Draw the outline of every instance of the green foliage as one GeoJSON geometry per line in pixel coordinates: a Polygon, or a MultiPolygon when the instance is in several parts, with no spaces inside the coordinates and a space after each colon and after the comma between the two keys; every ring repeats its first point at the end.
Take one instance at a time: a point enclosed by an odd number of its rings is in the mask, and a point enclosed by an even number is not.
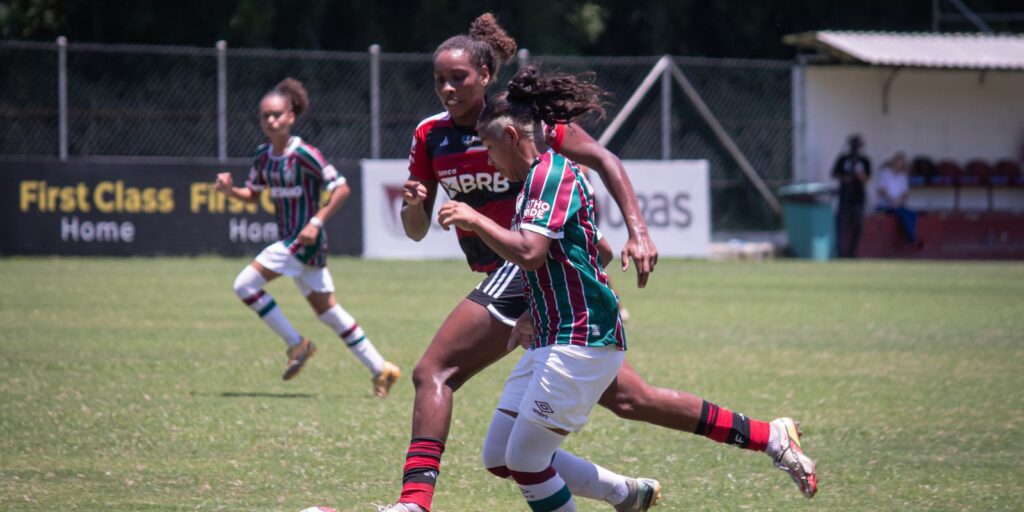
{"type": "MultiPolygon", "coordinates": [[[[341,302],[354,314],[377,346],[406,371],[389,400],[374,399],[366,371],[310,312],[291,284],[283,279],[267,287],[299,329],[315,339],[322,349],[298,379],[283,383],[284,347],[233,295],[230,282],[247,259],[8,258],[0,266],[0,507],[11,511],[96,510],[297,510],[316,504],[364,512],[397,496],[410,423],[412,367],[446,313],[477,281],[461,262],[384,262],[334,258],[331,265],[341,302]]],[[[717,263],[662,260],[647,289],[637,291],[626,276],[614,277],[631,313],[629,359],[652,384],[687,390],[759,419],[790,414],[804,421],[805,449],[820,462],[820,495],[810,502],[764,457],[683,433],[621,420],[599,408],[587,428],[567,441],[568,448],[626,474],[657,477],[665,486],[664,503],[656,510],[866,510],[1012,510],[1023,501],[1021,460],[1024,455],[1024,317],[1024,266],[1018,263],[717,263]]],[[[503,380],[514,362],[510,357],[475,377],[459,394],[436,502],[436,511],[526,510],[514,486],[481,470],[478,450],[503,380]]],[[[581,499],[580,511],[609,509],[581,499]]]]}
{"type": "MultiPolygon", "coordinates": [[[[52,39],[60,34],[72,41],[206,45],[225,38],[231,46],[323,49],[362,51],[375,42],[390,52],[430,52],[447,37],[466,31],[471,20],[485,11],[492,10],[521,45],[538,54],[631,55],[670,54],[723,57],[788,58],[793,50],[781,44],[783,34],[822,29],[925,31],[931,30],[931,0],[863,0],[856,2],[824,2],[812,0],[731,0],[723,3],[698,0],[521,0],[514,2],[453,0],[422,2],[367,0],[330,1],[326,0],[204,0],[158,1],[0,0],[0,36],[7,38],[52,39]]],[[[1020,11],[1018,0],[971,0],[970,7],[978,12],[1020,11]]],[[[996,31],[1022,31],[1021,22],[991,23],[996,31]]],[[[943,30],[974,31],[969,24],[945,23],[943,30]]],[[[943,12],[955,12],[949,3],[943,0],[943,12]]]]}

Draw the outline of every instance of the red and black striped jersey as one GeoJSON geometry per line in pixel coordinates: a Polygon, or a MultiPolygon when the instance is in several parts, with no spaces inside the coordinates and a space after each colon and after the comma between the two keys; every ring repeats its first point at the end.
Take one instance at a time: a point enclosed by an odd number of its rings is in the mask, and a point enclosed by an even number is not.
{"type": "MultiPolygon", "coordinates": [[[[444,189],[450,199],[464,202],[505,228],[509,228],[515,211],[515,200],[522,187],[522,182],[511,182],[489,163],[487,153],[474,128],[456,126],[447,111],[427,118],[420,122],[415,131],[410,149],[409,170],[411,175],[427,184],[434,182],[444,189]]],[[[498,268],[504,261],[473,232],[456,228],[457,238],[472,270],[480,272],[490,272],[498,268]]],[[[549,146],[557,151],[564,137],[564,124],[543,129],[549,146]]]]}

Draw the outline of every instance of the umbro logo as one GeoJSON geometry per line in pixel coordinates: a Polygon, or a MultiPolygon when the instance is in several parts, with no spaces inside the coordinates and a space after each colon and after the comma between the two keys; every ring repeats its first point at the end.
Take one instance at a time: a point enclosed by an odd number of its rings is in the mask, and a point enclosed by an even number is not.
{"type": "Polygon", "coordinates": [[[551,414],[555,412],[548,403],[540,401],[535,401],[535,405],[536,405],[539,411],[545,414],[551,414]]]}

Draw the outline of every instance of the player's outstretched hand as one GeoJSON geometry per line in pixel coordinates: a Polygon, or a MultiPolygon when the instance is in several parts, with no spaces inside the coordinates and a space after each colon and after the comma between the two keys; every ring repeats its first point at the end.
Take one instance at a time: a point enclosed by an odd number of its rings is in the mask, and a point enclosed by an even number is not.
{"type": "Polygon", "coordinates": [[[216,179],[214,185],[215,190],[226,194],[230,193],[230,192],[233,187],[233,179],[231,173],[226,172],[222,172],[217,174],[216,179]]]}
{"type": "Polygon", "coordinates": [[[428,193],[427,188],[420,180],[410,179],[404,183],[403,190],[403,197],[406,204],[413,206],[422,204],[426,198],[428,193]]]}
{"type": "Polygon", "coordinates": [[[632,259],[637,273],[637,284],[638,288],[643,288],[646,286],[650,273],[653,272],[658,259],[658,251],[653,241],[646,231],[642,231],[638,236],[630,238],[621,251],[622,272],[628,271],[630,259],[632,259]]]}
{"type": "Polygon", "coordinates": [[[438,215],[438,222],[445,230],[449,230],[451,226],[469,230],[471,229],[478,212],[466,204],[458,201],[449,201],[440,208],[438,215]]]}
{"type": "Polygon", "coordinates": [[[536,337],[536,331],[528,312],[524,313],[517,321],[510,335],[507,345],[507,351],[513,351],[517,345],[527,349],[532,345],[536,337]]]}

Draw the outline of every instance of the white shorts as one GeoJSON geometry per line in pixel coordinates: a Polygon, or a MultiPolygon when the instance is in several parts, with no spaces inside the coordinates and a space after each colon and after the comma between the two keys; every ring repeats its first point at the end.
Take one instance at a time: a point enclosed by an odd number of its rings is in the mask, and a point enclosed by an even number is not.
{"type": "Polygon", "coordinates": [[[586,423],[589,413],[616,376],[625,358],[625,352],[613,346],[605,347],[585,347],[570,345],[550,345],[536,350],[527,350],[507,379],[497,408],[517,412],[520,418],[527,418],[548,427],[574,432],[580,431],[586,423]]]}
{"type": "Polygon", "coordinates": [[[311,292],[331,293],[335,290],[332,277],[327,267],[318,267],[304,264],[291,253],[283,242],[279,241],[267,247],[256,256],[255,261],[267,269],[276,273],[292,277],[296,285],[304,296],[308,296],[311,292]]]}

